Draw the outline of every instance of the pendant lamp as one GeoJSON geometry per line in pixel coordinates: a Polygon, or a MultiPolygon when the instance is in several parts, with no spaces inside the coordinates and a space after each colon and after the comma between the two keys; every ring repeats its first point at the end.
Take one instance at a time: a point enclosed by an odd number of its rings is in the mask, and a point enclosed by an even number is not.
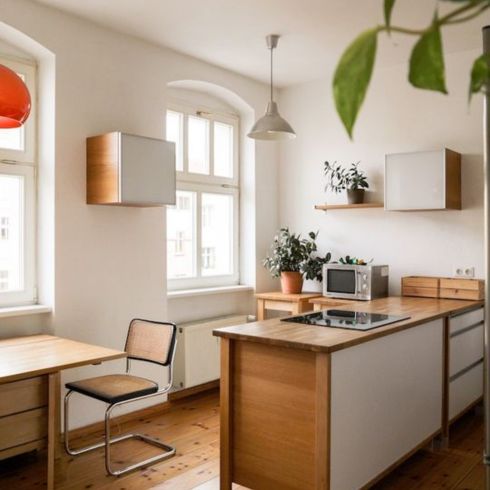
{"type": "Polygon", "coordinates": [[[267,106],[266,112],[264,116],[257,120],[248,134],[249,138],[264,140],[277,140],[292,139],[297,136],[288,122],[280,116],[277,105],[273,97],[273,50],[277,47],[279,35],[268,35],[266,38],[267,46],[270,51],[270,101],[267,106]]]}
{"type": "Polygon", "coordinates": [[[31,100],[29,92],[23,80],[12,70],[4,65],[0,65],[0,128],[16,128],[22,126],[28,117],[31,109],[31,100]]]}

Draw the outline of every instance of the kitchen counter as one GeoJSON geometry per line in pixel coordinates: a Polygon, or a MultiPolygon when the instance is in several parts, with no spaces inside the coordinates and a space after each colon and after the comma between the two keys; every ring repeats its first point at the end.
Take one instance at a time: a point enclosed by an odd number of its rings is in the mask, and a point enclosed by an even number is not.
{"type": "Polygon", "coordinates": [[[217,329],[213,332],[216,336],[239,340],[245,340],[287,347],[330,353],[419,325],[423,323],[461,313],[467,310],[483,306],[483,301],[476,301],[407,297],[390,297],[367,301],[351,301],[335,308],[345,310],[410,316],[410,319],[399,322],[364,332],[335,328],[321,328],[315,326],[283,322],[278,318],[217,329]]]}
{"type": "Polygon", "coordinates": [[[284,322],[274,319],[216,329],[213,334],[221,338],[220,422],[220,489],[230,490],[233,483],[256,489],[284,488],[290,490],[354,490],[368,488],[412,454],[438,436],[448,440],[450,423],[481,399],[483,376],[483,303],[479,301],[401,297],[390,297],[367,302],[350,302],[336,307],[340,309],[397,315],[410,315],[409,319],[364,332],[284,322]]]}

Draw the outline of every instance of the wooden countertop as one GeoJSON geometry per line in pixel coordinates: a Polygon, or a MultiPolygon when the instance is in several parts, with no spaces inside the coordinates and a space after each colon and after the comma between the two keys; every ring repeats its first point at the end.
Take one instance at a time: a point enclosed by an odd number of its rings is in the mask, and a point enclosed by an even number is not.
{"type": "Polygon", "coordinates": [[[333,352],[403,330],[436,319],[463,312],[483,305],[483,301],[476,301],[407,297],[390,297],[373,300],[353,302],[342,306],[343,310],[368,312],[410,316],[410,319],[364,332],[344,329],[319,327],[297,323],[283,322],[278,318],[217,329],[213,331],[213,335],[238,340],[244,340],[293,348],[323,352],[333,352]]]}

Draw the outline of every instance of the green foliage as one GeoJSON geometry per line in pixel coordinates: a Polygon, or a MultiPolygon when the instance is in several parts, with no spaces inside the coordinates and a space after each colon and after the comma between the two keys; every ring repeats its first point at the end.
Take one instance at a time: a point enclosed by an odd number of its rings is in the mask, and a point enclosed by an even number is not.
{"type": "Polygon", "coordinates": [[[377,39],[378,29],[370,29],[361,34],[347,49],[342,56],[338,64],[334,75],[333,84],[333,91],[336,108],[350,137],[352,137],[352,132],[359,110],[363,103],[373,70],[377,44],[377,39]]]}
{"type": "MultiPolygon", "coordinates": [[[[392,25],[391,20],[395,0],[383,0],[384,24],[363,32],[346,48],[337,65],[333,80],[333,94],[337,112],[350,138],[371,79],[376,54],[378,33],[384,32],[411,35],[418,38],[412,51],[409,62],[409,81],[415,87],[427,90],[432,90],[447,94],[443,48],[441,38],[441,29],[445,26],[469,21],[479,16],[490,8],[490,0],[440,0],[455,4],[453,10],[441,17],[437,17],[437,6],[432,23],[424,29],[414,29],[392,25]]],[[[490,60],[481,57],[476,60],[471,72],[470,95],[485,90],[490,81],[490,60]]]]}
{"type": "Polygon", "coordinates": [[[472,95],[483,90],[487,87],[490,82],[490,56],[483,54],[475,60],[472,67],[471,74],[470,86],[469,91],[469,100],[471,100],[472,95]]]}
{"type": "Polygon", "coordinates": [[[372,262],[372,258],[371,260],[367,262],[363,259],[361,259],[354,257],[349,256],[351,255],[347,255],[344,257],[339,258],[338,262],[342,264],[357,265],[366,265],[371,262],[372,262]]]}
{"type": "Polygon", "coordinates": [[[302,238],[300,234],[290,233],[288,228],[281,228],[275,237],[271,246],[271,255],[267,256],[263,261],[264,267],[271,272],[273,277],[280,277],[281,272],[300,272],[308,279],[322,280],[322,266],[330,261],[332,255],[329,253],[322,257],[315,254],[317,250],[316,240],[318,233],[310,232],[307,238],[302,238]]]}
{"type": "Polygon", "coordinates": [[[409,67],[409,81],[415,87],[428,90],[438,91],[447,94],[445,79],[445,70],[442,47],[441,35],[439,26],[435,20],[432,28],[422,35],[413,48],[410,58],[409,67]]]}
{"type": "Polygon", "coordinates": [[[385,24],[389,33],[390,30],[391,18],[392,12],[395,2],[395,0],[384,0],[384,14],[385,24]]]}
{"type": "Polygon", "coordinates": [[[369,188],[366,175],[359,167],[360,162],[354,163],[347,169],[336,162],[330,164],[327,160],[324,164],[324,174],[327,178],[327,185],[325,186],[325,190],[330,190],[336,193],[339,193],[347,189],[352,190],[369,188]]]}

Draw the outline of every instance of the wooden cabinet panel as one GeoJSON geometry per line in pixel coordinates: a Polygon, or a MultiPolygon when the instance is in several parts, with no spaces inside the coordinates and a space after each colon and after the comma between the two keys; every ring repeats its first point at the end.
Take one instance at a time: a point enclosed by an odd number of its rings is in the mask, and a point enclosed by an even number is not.
{"type": "Polygon", "coordinates": [[[0,418],[0,451],[19,445],[28,443],[42,439],[47,435],[47,408],[39,408],[29,411],[15,414],[0,418]]]}
{"type": "Polygon", "coordinates": [[[48,388],[46,375],[9,383],[0,384],[0,417],[29,410],[47,405],[47,392],[48,388]]]}
{"type": "Polygon", "coordinates": [[[161,206],[165,204],[175,204],[176,186],[175,151],[175,144],[164,140],[144,137],[117,132],[87,138],[87,204],[119,205],[141,207],[161,206]]]}

